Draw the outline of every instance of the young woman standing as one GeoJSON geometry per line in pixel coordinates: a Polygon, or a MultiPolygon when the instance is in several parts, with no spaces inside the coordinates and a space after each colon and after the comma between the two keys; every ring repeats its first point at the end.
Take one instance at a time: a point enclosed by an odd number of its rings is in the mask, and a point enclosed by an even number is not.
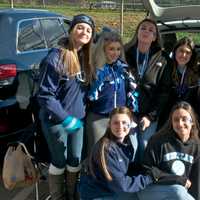
{"type": "MultiPolygon", "coordinates": [[[[107,127],[110,112],[115,108],[119,106],[128,106],[134,110],[136,109],[137,105],[137,99],[133,96],[129,96],[131,92],[135,91],[136,85],[134,77],[128,73],[128,65],[125,63],[124,58],[123,44],[120,35],[115,31],[112,30],[108,31],[104,31],[100,34],[97,42],[94,47],[92,63],[96,70],[96,78],[91,84],[90,89],[88,93],[88,104],[89,104],[86,122],[87,150],[87,154],[89,154],[91,150],[93,145],[102,137],[107,127]]],[[[134,144],[135,148],[137,148],[137,132],[133,136],[134,144]]]]}
{"type": "Polygon", "coordinates": [[[170,81],[171,68],[169,64],[169,59],[167,54],[161,49],[159,32],[156,24],[153,20],[146,18],[139,23],[137,27],[136,32],[133,38],[129,43],[125,45],[125,51],[126,59],[129,65],[129,68],[133,75],[136,79],[137,86],[137,90],[139,95],[138,100],[139,108],[138,117],[138,121],[140,126],[141,134],[139,135],[141,138],[140,151],[141,149],[141,159],[149,138],[155,133],[157,126],[157,121],[159,117],[160,113],[165,105],[168,98],[170,81]]]}
{"type": "Polygon", "coordinates": [[[65,199],[65,184],[67,189],[67,199],[71,200],[75,199],[75,189],[77,176],[80,169],[81,156],[83,143],[83,122],[82,120],[85,116],[85,97],[88,85],[91,81],[93,76],[93,69],[90,64],[90,48],[95,28],[93,20],[89,16],[82,14],[74,16],[69,31],[69,37],[65,40],[63,40],[62,48],[55,48],[51,50],[41,65],[41,74],[39,91],[38,96],[38,100],[41,108],[40,115],[43,131],[49,147],[51,159],[49,170],[49,188],[52,200],[60,200],[65,199]],[[66,184],[64,181],[65,177],[64,173],[66,167],[67,173],[66,184]]]}

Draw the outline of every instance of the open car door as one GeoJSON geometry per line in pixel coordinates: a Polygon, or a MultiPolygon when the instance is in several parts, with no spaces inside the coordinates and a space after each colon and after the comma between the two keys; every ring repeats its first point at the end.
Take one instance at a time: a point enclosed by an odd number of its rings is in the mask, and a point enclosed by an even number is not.
{"type": "Polygon", "coordinates": [[[156,21],[161,34],[161,38],[163,43],[163,45],[167,52],[171,52],[174,45],[178,39],[184,35],[185,36],[189,36],[193,38],[195,42],[197,49],[197,50],[200,54],[200,4],[198,5],[189,5],[179,6],[167,7],[163,7],[155,3],[155,0],[142,0],[145,8],[148,14],[148,16],[156,21]]]}

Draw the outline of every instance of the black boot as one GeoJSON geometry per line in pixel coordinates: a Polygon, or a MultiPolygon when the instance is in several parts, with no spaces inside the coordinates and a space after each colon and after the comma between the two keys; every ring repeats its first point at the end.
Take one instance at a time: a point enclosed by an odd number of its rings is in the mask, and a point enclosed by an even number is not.
{"type": "Polygon", "coordinates": [[[80,196],[78,191],[77,190],[77,186],[79,179],[79,174],[81,173],[77,172],[71,172],[67,171],[67,177],[66,181],[67,191],[68,200],[80,200],[80,196]]]}
{"type": "Polygon", "coordinates": [[[51,196],[51,200],[66,200],[65,185],[65,176],[64,174],[60,175],[53,175],[49,174],[49,191],[51,196]]]}

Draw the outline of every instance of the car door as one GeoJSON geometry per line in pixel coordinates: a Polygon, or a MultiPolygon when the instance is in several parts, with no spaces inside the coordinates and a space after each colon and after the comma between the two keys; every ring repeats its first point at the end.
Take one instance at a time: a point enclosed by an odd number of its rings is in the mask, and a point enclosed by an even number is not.
{"type": "Polygon", "coordinates": [[[192,37],[196,45],[197,50],[200,54],[200,11],[199,13],[200,7],[200,2],[196,5],[192,5],[186,1],[180,1],[181,5],[176,4],[177,2],[168,1],[168,3],[161,3],[164,1],[147,0],[149,1],[143,0],[142,0],[145,8],[148,14],[148,16],[156,21],[161,34],[161,38],[164,46],[167,51],[170,52],[175,44],[177,40],[184,36],[187,36],[192,37]],[[158,2],[160,3],[155,3],[158,2]]]}

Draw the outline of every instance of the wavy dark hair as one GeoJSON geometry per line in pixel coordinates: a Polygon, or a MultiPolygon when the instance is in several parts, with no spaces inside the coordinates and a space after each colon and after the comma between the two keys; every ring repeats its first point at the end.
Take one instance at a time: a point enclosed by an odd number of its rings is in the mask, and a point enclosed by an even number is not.
{"type": "Polygon", "coordinates": [[[193,124],[192,127],[190,135],[190,138],[193,138],[199,140],[200,138],[200,128],[198,120],[198,117],[191,105],[187,102],[185,101],[181,101],[177,103],[172,107],[172,108],[168,119],[164,126],[158,131],[158,134],[164,133],[168,133],[172,131],[173,130],[172,123],[172,116],[175,111],[179,109],[183,109],[187,111],[190,115],[192,119],[193,124]]]}
{"type": "Polygon", "coordinates": [[[194,43],[192,39],[188,37],[183,37],[177,42],[173,49],[172,54],[173,68],[172,77],[173,81],[177,84],[179,84],[179,80],[177,72],[177,68],[178,64],[176,60],[176,53],[177,49],[181,46],[186,45],[189,47],[192,52],[192,53],[191,57],[189,61],[186,65],[187,67],[187,71],[186,82],[188,85],[195,84],[197,82],[198,76],[196,66],[197,52],[196,52],[194,43]]]}
{"type": "Polygon", "coordinates": [[[118,107],[114,109],[113,110],[110,114],[109,126],[108,127],[106,130],[105,134],[102,137],[98,142],[96,145],[98,145],[97,152],[93,153],[95,152],[92,151],[89,157],[89,169],[92,175],[95,177],[95,168],[93,160],[94,158],[97,163],[99,168],[100,168],[101,172],[106,179],[110,181],[112,180],[112,177],[109,172],[107,168],[106,161],[106,154],[109,149],[109,146],[111,142],[116,142],[116,138],[113,134],[110,127],[110,123],[112,119],[113,116],[117,114],[125,114],[129,117],[131,121],[133,120],[133,116],[132,111],[128,108],[124,106],[120,107],[118,107]],[[94,157],[95,155],[95,159],[94,157]]]}

